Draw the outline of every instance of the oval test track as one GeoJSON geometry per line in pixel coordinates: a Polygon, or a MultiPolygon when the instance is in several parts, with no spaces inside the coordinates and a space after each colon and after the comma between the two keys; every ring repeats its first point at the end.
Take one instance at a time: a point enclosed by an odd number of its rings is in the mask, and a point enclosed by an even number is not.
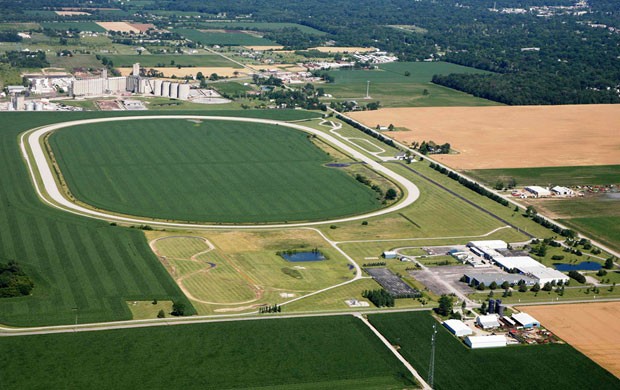
{"type": "Polygon", "coordinates": [[[163,227],[191,228],[243,229],[299,227],[355,221],[391,213],[407,207],[417,200],[420,194],[416,185],[404,177],[396,173],[332,136],[319,130],[297,124],[265,119],[232,117],[187,115],[157,115],[155,116],[138,116],[88,119],[66,122],[43,126],[23,133],[20,138],[20,146],[31,175],[35,188],[40,198],[49,205],[65,211],[80,215],[98,219],[128,223],[146,224],[163,227]],[[362,161],[376,171],[381,173],[398,183],[404,190],[404,198],[390,207],[361,215],[330,220],[284,224],[227,225],[215,224],[184,223],[157,221],[135,217],[119,216],[107,212],[90,209],[74,203],[67,199],[60,190],[41,144],[41,137],[56,130],[72,126],[115,121],[150,120],[156,119],[181,119],[212,120],[267,124],[287,127],[306,132],[321,138],[349,154],[355,159],[362,161]],[[37,177],[41,180],[43,188],[41,188],[37,177]],[[32,154],[32,160],[28,153],[28,148],[32,154]]]}

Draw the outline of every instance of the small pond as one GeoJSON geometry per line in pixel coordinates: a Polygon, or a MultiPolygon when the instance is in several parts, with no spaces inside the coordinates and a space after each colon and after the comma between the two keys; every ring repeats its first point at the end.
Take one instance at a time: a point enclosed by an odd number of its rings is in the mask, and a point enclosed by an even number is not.
{"type": "Polygon", "coordinates": [[[324,255],[319,251],[309,251],[305,252],[300,252],[288,253],[284,252],[280,253],[281,257],[290,262],[304,262],[321,261],[326,259],[324,255]]]}
{"type": "Polygon", "coordinates": [[[602,268],[602,264],[595,262],[582,262],[578,264],[564,264],[558,263],[554,264],[556,270],[564,272],[571,271],[596,271],[602,268]]]}

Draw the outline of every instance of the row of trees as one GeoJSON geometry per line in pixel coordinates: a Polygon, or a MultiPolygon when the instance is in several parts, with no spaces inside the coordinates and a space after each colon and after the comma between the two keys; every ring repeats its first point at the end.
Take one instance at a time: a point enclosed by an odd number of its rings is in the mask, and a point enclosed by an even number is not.
{"type": "Polygon", "coordinates": [[[275,304],[273,305],[267,305],[259,307],[259,312],[260,314],[271,313],[280,313],[281,311],[281,306],[275,304]]]}
{"type": "Polygon", "coordinates": [[[364,290],[362,294],[363,297],[369,300],[377,307],[393,307],[395,304],[395,298],[384,289],[379,289],[375,290],[364,290]]]}
{"type": "Polygon", "coordinates": [[[446,175],[452,179],[459,182],[462,185],[481,195],[485,196],[505,206],[509,206],[509,202],[505,199],[498,195],[488,190],[477,183],[464,178],[455,172],[444,167],[440,165],[431,162],[430,167],[441,173],[446,175]]]}
{"type": "Polygon", "coordinates": [[[345,117],[337,113],[336,118],[350,125],[354,128],[364,132],[365,133],[382,142],[389,146],[397,148],[393,140],[390,139],[369,128],[368,127],[348,118],[345,117]]]}

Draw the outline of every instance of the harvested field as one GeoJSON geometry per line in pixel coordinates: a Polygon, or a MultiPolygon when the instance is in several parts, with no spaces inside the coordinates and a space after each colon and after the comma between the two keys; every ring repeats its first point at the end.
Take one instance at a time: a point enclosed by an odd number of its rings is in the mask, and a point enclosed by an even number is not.
{"type": "Polygon", "coordinates": [[[62,16],[72,16],[87,15],[91,15],[90,13],[81,11],[55,11],[56,14],[62,16]]]}
{"type": "MultiPolygon", "coordinates": [[[[220,76],[229,77],[235,77],[235,72],[239,72],[239,75],[244,75],[243,69],[228,67],[188,67],[180,69],[176,67],[154,67],[158,72],[162,72],[166,78],[174,75],[182,78],[186,76],[196,76],[197,72],[201,72],[208,77],[211,73],[216,73],[220,76]]],[[[122,76],[129,76],[132,72],[132,68],[128,67],[117,68],[120,72],[122,76]]]]}
{"type": "Polygon", "coordinates": [[[248,46],[243,46],[246,48],[251,50],[260,51],[276,50],[280,50],[284,48],[284,46],[278,45],[254,46],[250,45],[248,46]]]}
{"type": "Polygon", "coordinates": [[[338,47],[335,46],[331,47],[316,47],[308,49],[309,50],[316,50],[321,52],[330,53],[347,52],[351,53],[358,52],[371,52],[376,50],[378,50],[374,48],[354,47],[338,47]]]}
{"type": "Polygon", "coordinates": [[[398,108],[352,113],[352,117],[374,128],[378,124],[392,124],[412,130],[389,133],[391,137],[404,143],[410,143],[414,141],[432,140],[438,143],[450,143],[460,154],[446,155],[435,155],[434,158],[456,169],[514,168],[521,167],[605,165],[620,164],[620,137],[614,136],[620,133],[620,105],[567,105],[563,106],[529,106],[398,108]]]}
{"type": "Polygon", "coordinates": [[[131,32],[138,33],[141,31],[139,29],[134,27],[130,24],[126,22],[97,22],[98,25],[109,31],[131,32]]]}
{"type": "Polygon", "coordinates": [[[551,306],[524,306],[519,308],[538,319],[544,327],[548,329],[615,375],[620,378],[620,302],[602,302],[600,303],[572,304],[551,306]]]}
{"type": "Polygon", "coordinates": [[[155,29],[156,27],[155,25],[148,23],[130,23],[130,27],[131,26],[137,29],[142,33],[143,33],[150,29],[155,29]]]}

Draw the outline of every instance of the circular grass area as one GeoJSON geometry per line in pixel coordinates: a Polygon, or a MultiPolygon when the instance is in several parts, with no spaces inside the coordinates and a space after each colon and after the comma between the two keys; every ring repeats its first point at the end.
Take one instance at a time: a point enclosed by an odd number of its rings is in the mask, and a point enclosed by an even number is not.
{"type": "Polygon", "coordinates": [[[331,160],[327,154],[313,144],[307,133],[286,127],[268,124],[213,120],[195,121],[180,119],[138,120],[108,122],[74,126],[57,131],[50,137],[49,142],[68,187],[77,199],[98,208],[129,215],[179,221],[225,223],[256,223],[324,220],[369,212],[382,207],[374,191],[358,182],[339,168],[325,167],[331,160]]]}

